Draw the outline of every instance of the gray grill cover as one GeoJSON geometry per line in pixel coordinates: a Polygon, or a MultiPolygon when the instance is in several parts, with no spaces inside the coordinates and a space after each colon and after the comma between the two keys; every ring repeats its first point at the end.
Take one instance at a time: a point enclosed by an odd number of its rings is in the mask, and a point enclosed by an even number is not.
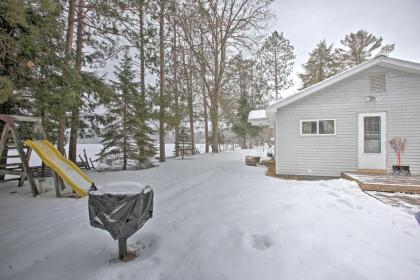
{"type": "Polygon", "coordinates": [[[144,225],[146,221],[152,217],[153,211],[153,191],[149,186],[145,187],[140,184],[132,182],[116,182],[90,192],[89,195],[89,212],[90,224],[94,227],[100,228],[108,231],[114,239],[126,239],[133,234],[144,225]]]}

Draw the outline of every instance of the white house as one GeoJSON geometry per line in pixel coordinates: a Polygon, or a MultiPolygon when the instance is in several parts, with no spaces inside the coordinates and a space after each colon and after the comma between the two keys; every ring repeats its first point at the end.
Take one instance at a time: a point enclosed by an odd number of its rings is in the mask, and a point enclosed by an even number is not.
{"type": "Polygon", "coordinates": [[[266,111],[267,117],[266,123],[270,123],[275,127],[276,171],[278,175],[320,176],[333,177],[340,176],[341,171],[351,171],[363,169],[370,169],[392,172],[392,165],[396,165],[396,155],[387,141],[398,135],[407,139],[406,148],[402,155],[402,165],[409,165],[413,174],[420,174],[420,64],[387,57],[380,56],[300,91],[296,94],[269,106],[266,111]]]}
{"type": "Polygon", "coordinates": [[[253,126],[268,126],[269,124],[267,116],[266,110],[262,109],[263,110],[253,110],[249,112],[248,117],[248,122],[253,126]]]}

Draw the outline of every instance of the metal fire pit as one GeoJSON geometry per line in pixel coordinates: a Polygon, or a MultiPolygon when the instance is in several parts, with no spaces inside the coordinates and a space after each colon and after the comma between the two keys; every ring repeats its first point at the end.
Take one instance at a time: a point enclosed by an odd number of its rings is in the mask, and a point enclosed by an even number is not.
{"type": "Polygon", "coordinates": [[[90,224],[94,227],[100,228],[108,231],[115,240],[118,240],[119,252],[119,258],[122,260],[127,260],[127,238],[131,236],[145,224],[147,220],[151,218],[153,213],[153,190],[148,186],[143,186],[142,184],[131,182],[116,182],[97,189],[94,185],[89,193],[89,212],[90,224]]]}

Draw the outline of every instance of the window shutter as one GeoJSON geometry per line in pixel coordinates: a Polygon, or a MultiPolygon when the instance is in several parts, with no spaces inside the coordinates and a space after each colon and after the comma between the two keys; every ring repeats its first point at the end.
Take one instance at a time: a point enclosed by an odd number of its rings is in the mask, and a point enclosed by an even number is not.
{"type": "Polygon", "coordinates": [[[371,74],[370,77],[370,92],[374,93],[379,92],[385,92],[386,90],[386,78],[385,74],[379,73],[375,74],[371,74]]]}

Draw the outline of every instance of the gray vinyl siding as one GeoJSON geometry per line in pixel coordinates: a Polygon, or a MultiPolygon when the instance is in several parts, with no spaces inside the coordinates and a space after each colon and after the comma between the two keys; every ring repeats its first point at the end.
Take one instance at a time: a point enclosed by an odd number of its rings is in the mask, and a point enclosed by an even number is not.
{"type": "MultiPolygon", "coordinates": [[[[358,139],[358,113],[381,112],[387,112],[387,124],[386,135],[387,141],[397,135],[407,138],[406,148],[402,155],[402,164],[409,165],[413,174],[420,174],[420,75],[382,67],[374,66],[300,100],[278,109],[276,119],[276,173],[282,175],[340,176],[340,172],[357,170],[358,153],[357,149],[358,139]],[[300,123],[301,119],[336,119],[336,136],[300,136],[300,123]],[[369,75],[373,73],[385,73],[387,91],[380,93],[371,93],[369,75]],[[373,102],[366,102],[366,97],[371,95],[375,96],[377,100],[373,102]]],[[[387,171],[392,172],[392,166],[396,161],[394,152],[387,142],[387,171]]]]}

